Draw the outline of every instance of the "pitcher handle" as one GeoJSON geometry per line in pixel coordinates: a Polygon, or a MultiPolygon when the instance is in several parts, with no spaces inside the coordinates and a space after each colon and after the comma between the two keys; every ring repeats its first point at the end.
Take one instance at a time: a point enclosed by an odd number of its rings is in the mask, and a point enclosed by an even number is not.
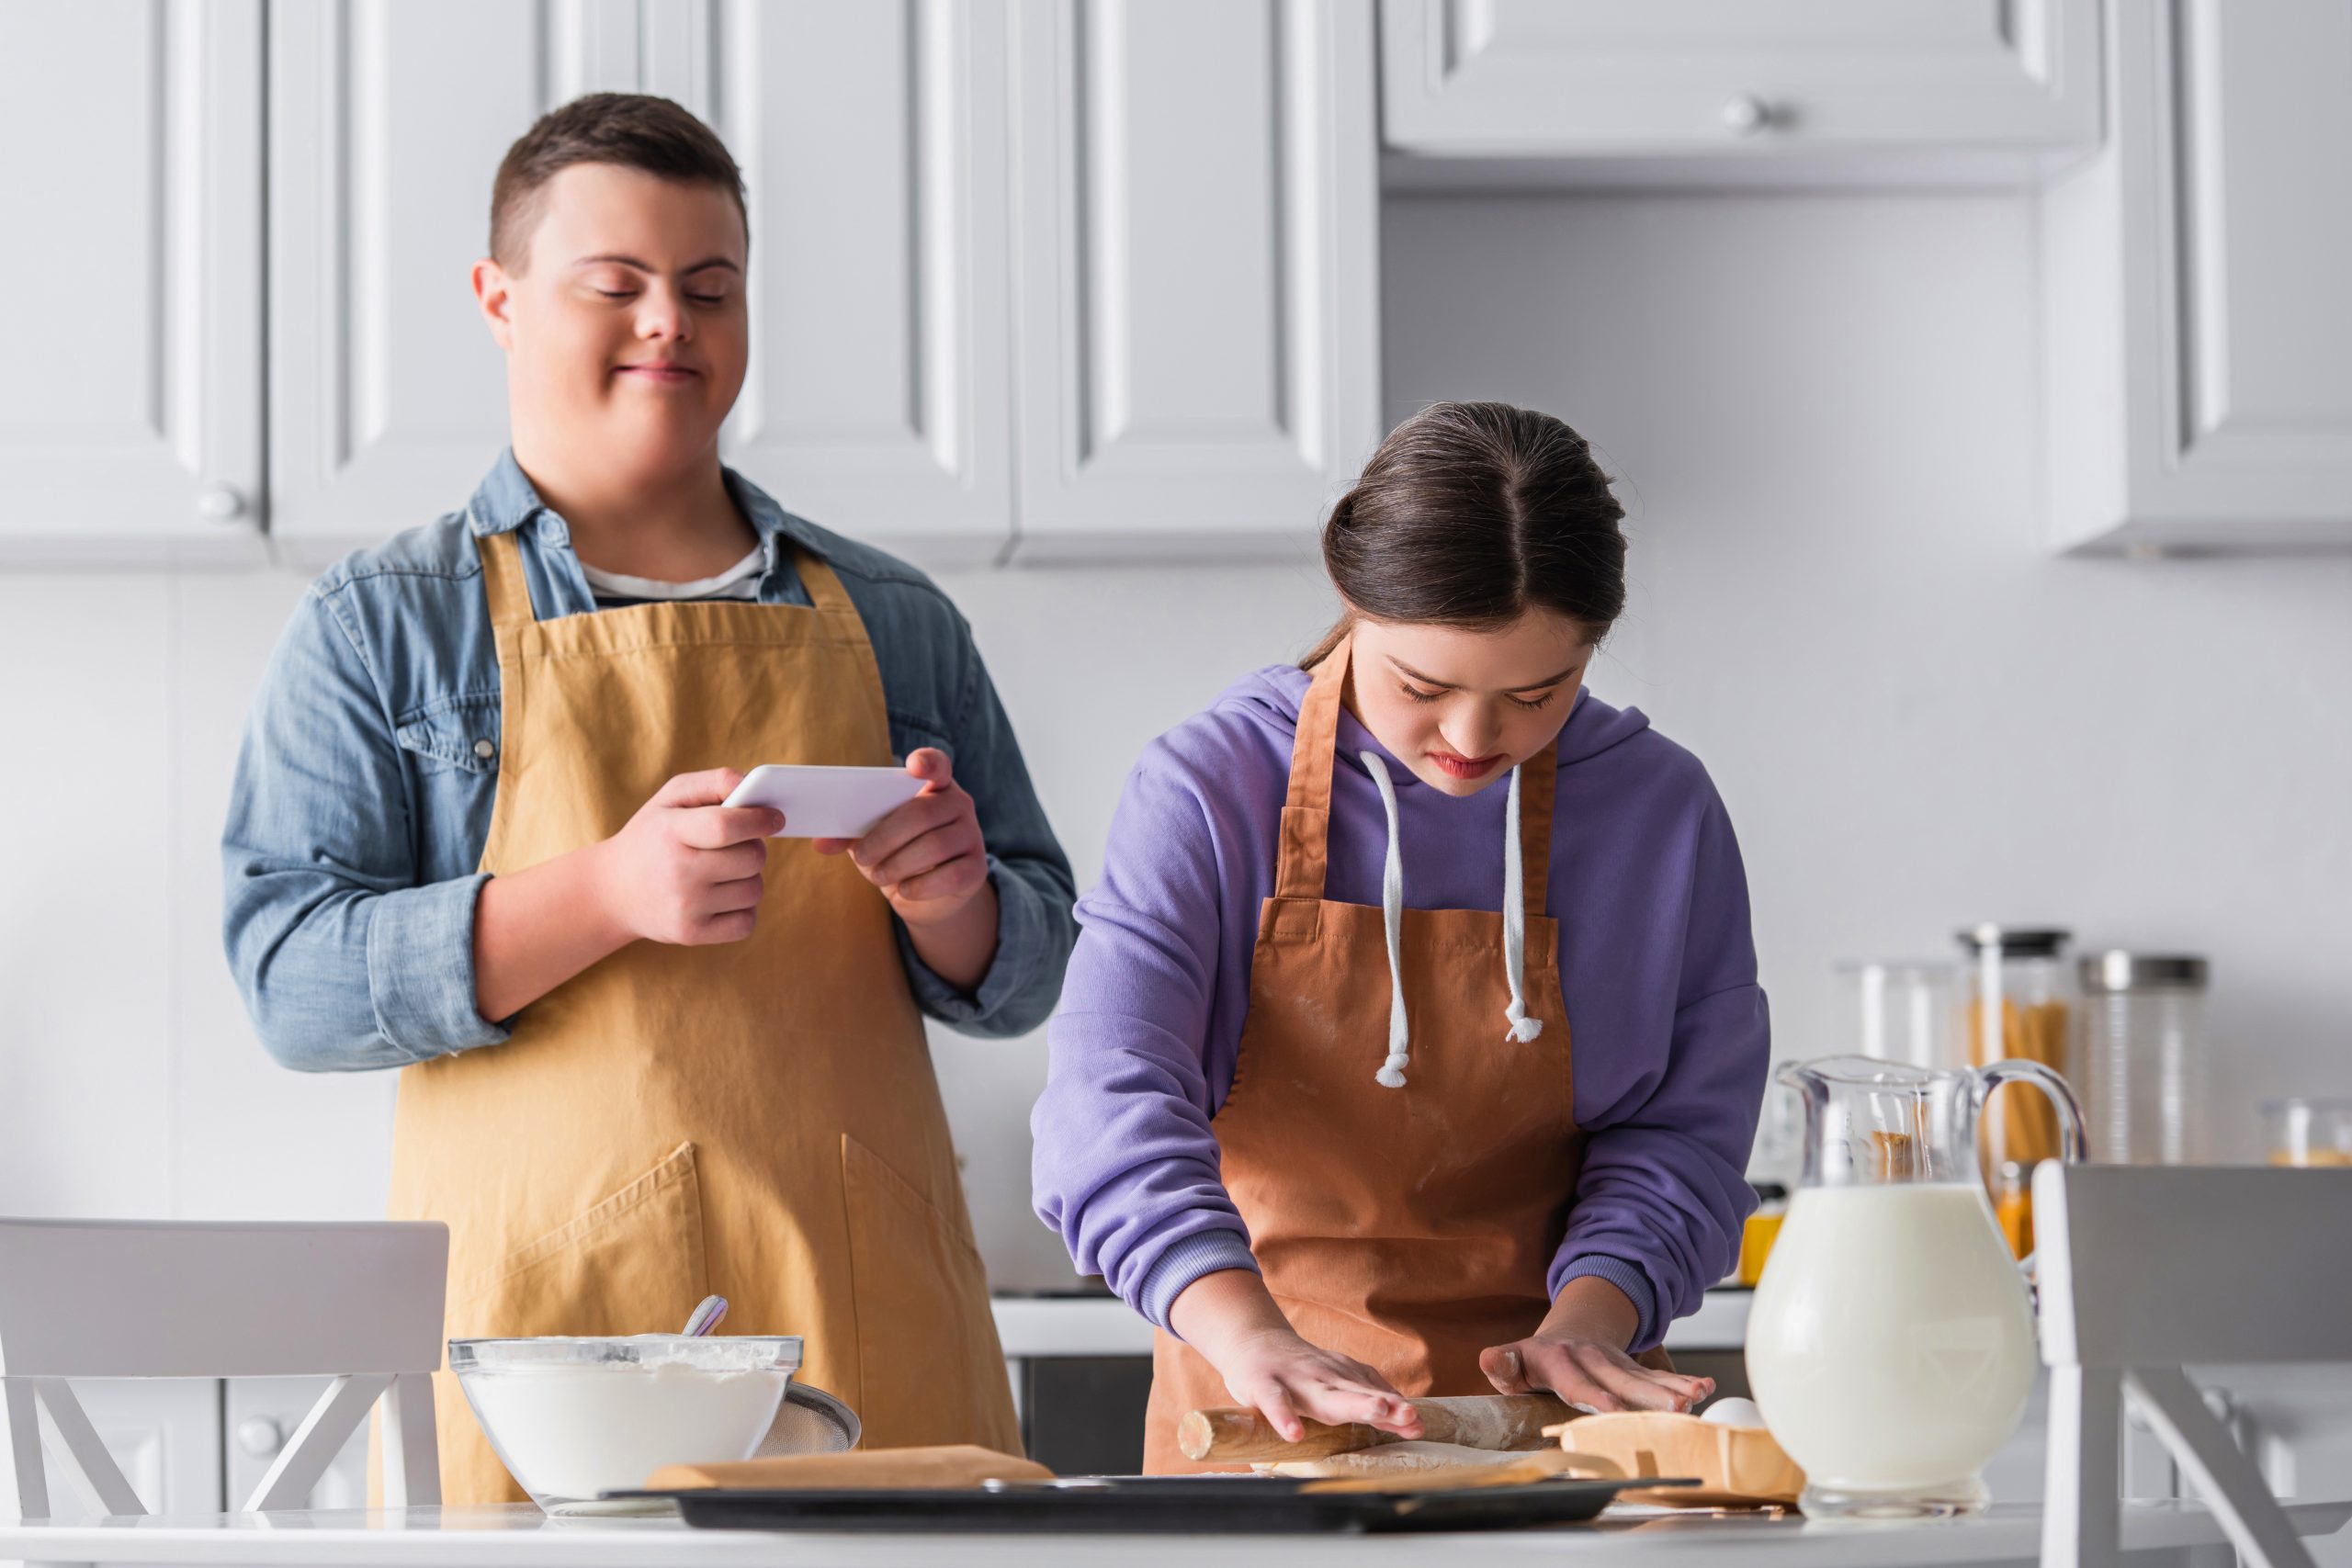
{"type": "MultiPolygon", "coordinates": [[[[2060,1134],[2060,1158],[2066,1164],[2081,1163],[2086,1145],[2086,1127],[2081,1108],[2072,1089],[2062,1076],[2040,1063],[2021,1058],[2000,1058],[1972,1071],[1974,1082],[1973,1095],[1974,1111],[1980,1119],[1992,1093],[2007,1082],[2030,1083],[2041,1091],[2055,1107],[2060,1134]]],[[[2026,1286],[2030,1303],[2039,1315],[2038,1247],[2018,1260],[2018,1269],[2026,1286]]]]}
{"type": "Polygon", "coordinates": [[[1974,1111],[1980,1119],[1993,1091],[2009,1081],[2033,1085],[2050,1100],[2056,1111],[2060,1134],[2060,1157],[2065,1164],[2081,1163],[2087,1142],[2086,1118],[2073,1091],[2063,1077],[2047,1066],[2027,1058],[1999,1058],[1973,1070],[1975,1081],[1973,1092],[1974,1111]]]}

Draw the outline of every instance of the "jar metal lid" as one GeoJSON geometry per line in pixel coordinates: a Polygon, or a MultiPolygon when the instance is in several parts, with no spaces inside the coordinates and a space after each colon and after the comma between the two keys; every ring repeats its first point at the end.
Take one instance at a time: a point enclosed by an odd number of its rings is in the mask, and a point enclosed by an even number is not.
{"type": "Polygon", "coordinates": [[[1962,948],[1973,956],[1981,956],[1989,950],[2008,957],[2058,957],[2072,939],[2071,930],[2048,927],[2008,927],[1990,922],[1962,930],[1955,934],[1962,948]]]}
{"type": "Polygon", "coordinates": [[[2080,983],[2086,991],[2119,992],[2155,988],[2203,989],[2208,983],[2209,964],[2205,958],[2197,955],[2137,953],[2121,950],[2110,950],[2101,953],[2083,956],[2078,963],[2080,983]]]}

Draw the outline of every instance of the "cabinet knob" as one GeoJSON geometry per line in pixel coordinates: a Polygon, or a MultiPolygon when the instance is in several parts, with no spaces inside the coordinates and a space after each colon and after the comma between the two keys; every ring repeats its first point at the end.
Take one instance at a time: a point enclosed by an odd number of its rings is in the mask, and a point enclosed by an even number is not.
{"type": "Polygon", "coordinates": [[[1777,118],[1773,106],[1757,94],[1745,94],[1727,102],[1719,112],[1719,120],[1732,134],[1744,137],[1758,134],[1771,126],[1777,118]]]}
{"type": "Polygon", "coordinates": [[[198,512],[208,519],[224,522],[236,520],[243,515],[246,508],[246,502],[240,491],[232,486],[223,483],[209,486],[199,493],[197,503],[198,512]]]}
{"type": "Polygon", "coordinates": [[[269,1417],[255,1416],[241,1421],[235,1428],[235,1438],[240,1448],[250,1456],[263,1459],[274,1457],[284,1446],[285,1435],[278,1422],[269,1417]]]}

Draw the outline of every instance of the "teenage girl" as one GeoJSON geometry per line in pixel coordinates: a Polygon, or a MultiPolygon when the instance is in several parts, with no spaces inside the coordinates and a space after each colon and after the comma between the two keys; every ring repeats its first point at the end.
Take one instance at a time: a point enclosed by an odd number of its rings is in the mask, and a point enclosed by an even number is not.
{"type": "Polygon", "coordinates": [[[1687,1409],[1713,1389],[1647,1352],[1730,1267],[1752,1193],[1743,1176],[1770,1055],[1743,870],[1727,813],[1695,757],[1582,685],[1590,658],[1625,603],[1622,510],[1584,440],[1555,417],[1496,403],[1438,403],[1396,429],[1328,520],[1321,549],[1343,613],[1301,666],[1261,669],[1149,747],[1128,779],[1050,1033],[1050,1078],[1035,1113],[1036,1207],[1074,1256],[1159,1327],[1146,1469],[1183,1470],[1173,1426],[1188,1408],[1243,1402],[1293,1438],[1303,1417],[1420,1435],[1408,1395],[1547,1390],[1591,1409],[1687,1409]]]}

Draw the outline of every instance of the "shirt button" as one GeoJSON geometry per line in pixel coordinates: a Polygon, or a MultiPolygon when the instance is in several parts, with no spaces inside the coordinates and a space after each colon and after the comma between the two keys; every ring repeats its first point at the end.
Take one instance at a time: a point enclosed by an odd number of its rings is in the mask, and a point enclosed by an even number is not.
{"type": "Polygon", "coordinates": [[[481,739],[474,743],[473,751],[478,758],[488,760],[494,756],[496,748],[489,739],[481,739]]]}

